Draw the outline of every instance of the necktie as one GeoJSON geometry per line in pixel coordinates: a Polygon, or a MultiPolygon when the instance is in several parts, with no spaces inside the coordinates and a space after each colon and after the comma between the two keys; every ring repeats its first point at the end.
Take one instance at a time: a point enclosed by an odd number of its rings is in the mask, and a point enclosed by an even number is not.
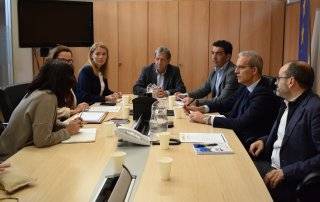
{"type": "Polygon", "coordinates": [[[238,109],[238,116],[240,116],[245,110],[245,106],[249,98],[250,94],[249,90],[246,88],[245,87],[243,94],[243,95],[240,102],[241,102],[238,109]]]}

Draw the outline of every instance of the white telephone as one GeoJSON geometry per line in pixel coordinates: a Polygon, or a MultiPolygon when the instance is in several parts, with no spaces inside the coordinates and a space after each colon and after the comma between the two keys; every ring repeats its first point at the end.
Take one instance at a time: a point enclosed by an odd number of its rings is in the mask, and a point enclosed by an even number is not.
{"type": "Polygon", "coordinates": [[[141,145],[151,145],[149,136],[146,134],[149,132],[148,127],[146,129],[145,125],[146,126],[145,122],[142,121],[142,116],[140,116],[140,117],[136,123],[131,128],[123,126],[118,126],[115,132],[122,140],[130,142],[141,145]]]}
{"type": "Polygon", "coordinates": [[[150,145],[150,139],[148,136],[144,135],[138,131],[132,128],[125,127],[123,126],[119,126],[115,131],[116,133],[122,140],[130,142],[141,145],[150,145]]]}

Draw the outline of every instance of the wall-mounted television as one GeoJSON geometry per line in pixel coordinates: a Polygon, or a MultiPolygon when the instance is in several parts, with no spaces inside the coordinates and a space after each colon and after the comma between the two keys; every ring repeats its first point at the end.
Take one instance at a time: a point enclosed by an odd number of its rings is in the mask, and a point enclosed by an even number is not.
{"type": "Polygon", "coordinates": [[[61,44],[72,47],[87,47],[92,45],[93,41],[93,2],[77,1],[43,0],[18,0],[18,15],[19,43],[20,47],[53,47],[59,44],[61,44]]]}

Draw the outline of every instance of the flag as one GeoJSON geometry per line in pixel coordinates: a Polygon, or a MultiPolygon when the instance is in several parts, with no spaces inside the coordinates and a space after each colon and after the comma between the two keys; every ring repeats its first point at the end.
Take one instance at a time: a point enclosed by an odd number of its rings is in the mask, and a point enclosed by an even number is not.
{"type": "Polygon", "coordinates": [[[299,39],[299,52],[298,56],[299,60],[305,61],[308,62],[309,50],[309,37],[310,31],[309,33],[310,15],[310,0],[301,0],[300,5],[300,20],[299,39]]]}
{"type": "Polygon", "coordinates": [[[320,92],[320,82],[318,81],[320,78],[320,9],[317,9],[315,14],[315,18],[314,23],[312,36],[311,47],[311,65],[313,68],[315,73],[315,77],[314,90],[319,96],[320,92]]]}

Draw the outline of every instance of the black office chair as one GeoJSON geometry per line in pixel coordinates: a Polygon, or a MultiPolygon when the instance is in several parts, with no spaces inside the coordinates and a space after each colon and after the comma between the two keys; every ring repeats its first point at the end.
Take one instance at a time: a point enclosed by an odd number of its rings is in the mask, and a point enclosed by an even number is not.
{"type": "Polygon", "coordinates": [[[10,118],[13,111],[20,102],[27,92],[28,86],[29,88],[30,83],[21,83],[23,84],[18,84],[10,86],[9,86],[0,92],[0,100],[1,110],[4,118],[4,122],[8,122],[10,118]]]}
{"type": "Polygon", "coordinates": [[[297,197],[297,201],[302,202],[308,202],[319,201],[319,199],[318,197],[320,196],[319,192],[320,188],[320,171],[315,171],[317,172],[313,172],[309,173],[297,187],[296,192],[297,197]]]}
{"type": "Polygon", "coordinates": [[[7,94],[4,90],[0,89],[0,108],[3,116],[4,122],[8,122],[10,118],[11,114],[13,110],[14,109],[10,100],[7,94]]]}
{"type": "Polygon", "coordinates": [[[276,78],[272,76],[266,75],[261,76],[265,78],[268,80],[268,85],[273,92],[275,92],[276,88],[276,83],[275,85],[276,79],[276,78]]]}

